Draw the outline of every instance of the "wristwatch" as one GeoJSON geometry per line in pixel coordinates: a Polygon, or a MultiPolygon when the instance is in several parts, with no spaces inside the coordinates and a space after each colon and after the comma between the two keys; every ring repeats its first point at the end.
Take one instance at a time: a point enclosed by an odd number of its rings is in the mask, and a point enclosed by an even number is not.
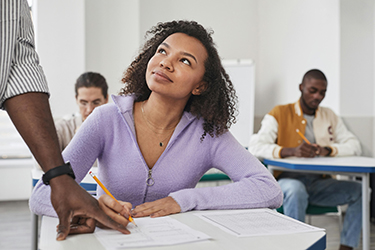
{"type": "Polygon", "coordinates": [[[74,179],[75,179],[75,175],[71,166],[69,162],[68,162],[63,165],[51,169],[44,174],[42,178],[43,182],[45,185],[49,185],[50,180],[58,176],[66,174],[70,176],[74,179]]]}
{"type": "Polygon", "coordinates": [[[325,156],[329,156],[332,152],[332,148],[327,146],[328,147],[324,147],[328,152],[329,153],[325,156]]]}

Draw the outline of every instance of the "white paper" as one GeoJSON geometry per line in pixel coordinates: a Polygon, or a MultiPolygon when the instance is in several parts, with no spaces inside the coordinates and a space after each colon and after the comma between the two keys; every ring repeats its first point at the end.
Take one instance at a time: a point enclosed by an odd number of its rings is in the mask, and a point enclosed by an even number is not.
{"type": "Polygon", "coordinates": [[[137,218],[136,221],[137,227],[129,223],[128,227],[127,227],[131,234],[125,235],[115,230],[105,230],[97,228],[94,234],[96,237],[106,249],[122,249],[138,247],[144,247],[168,245],[178,244],[206,240],[210,238],[209,236],[201,232],[194,230],[186,225],[170,217],[165,217],[153,218],[147,217],[145,218],[137,218]]]}
{"type": "Polygon", "coordinates": [[[214,225],[231,234],[241,237],[268,235],[276,235],[289,234],[302,233],[316,231],[325,231],[325,229],[315,227],[301,222],[269,209],[248,209],[250,210],[234,211],[218,211],[215,213],[206,213],[197,214],[195,215],[214,225]]]}

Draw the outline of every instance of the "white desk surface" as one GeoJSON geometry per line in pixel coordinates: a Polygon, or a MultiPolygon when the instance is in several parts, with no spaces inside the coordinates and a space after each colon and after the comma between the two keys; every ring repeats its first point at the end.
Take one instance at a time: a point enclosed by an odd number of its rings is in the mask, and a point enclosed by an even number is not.
{"type": "MultiPolygon", "coordinates": [[[[167,246],[139,248],[130,248],[133,249],[149,249],[158,250],[162,249],[185,250],[203,250],[220,249],[240,250],[247,249],[280,250],[321,249],[325,249],[326,245],[326,233],[323,231],[285,235],[267,236],[251,237],[237,237],[230,234],[192,214],[201,212],[199,211],[192,211],[185,213],[170,215],[174,218],[196,230],[202,231],[213,238],[207,241],[167,246]]],[[[101,250],[105,249],[96,238],[93,234],[70,235],[65,241],[56,241],[56,226],[58,223],[58,218],[42,217],[41,233],[39,243],[39,250],[80,250],[84,249],[97,250],[101,250]]],[[[206,213],[208,211],[200,211],[206,213]]]]}
{"type": "Polygon", "coordinates": [[[264,164],[272,165],[289,168],[290,169],[297,169],[304,170],[302,169],[311,170],[325,170],[329,169],[329,171],[345,172],[366,173],[375,173],[375,158],[358,156],[352,156],[350,157],[324,157],[306,158],[302,158],[292,157],[280,159],[264,159],[264,164]]]}

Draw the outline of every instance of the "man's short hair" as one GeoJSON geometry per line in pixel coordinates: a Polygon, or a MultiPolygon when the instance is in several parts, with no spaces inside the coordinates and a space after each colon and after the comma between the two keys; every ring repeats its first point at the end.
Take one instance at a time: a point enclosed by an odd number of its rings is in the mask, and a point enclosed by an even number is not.
{"type": "Polygon", "coordinates": [[[317,69],[314,69],[307,71],[303,77],[302,81],[302,85],[306,80],[312,79],[323,80],[327,82],[327,79],[323,72],[317,69]]]}
{"type": "Polygon", "coordinates": [[[86,72],[79,76],[75,84],[75,90],[76,98],[78,95],[78,89],[82,87],[87,87],[85,88],[94,87],[101,88],[103,96],[106,100],[108,93],[108,86],[106,80],[101,74],[93,72],[86,72]]]}

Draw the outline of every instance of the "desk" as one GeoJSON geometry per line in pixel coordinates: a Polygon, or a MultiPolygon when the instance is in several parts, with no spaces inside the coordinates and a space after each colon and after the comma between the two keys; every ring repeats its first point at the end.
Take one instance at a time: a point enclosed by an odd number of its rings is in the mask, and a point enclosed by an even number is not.
{"type": "MultiPolygon", "coordinates": [[[[164,250],[168,249],[179,250],[189,250],[193,249],[198,250],[228,249],[233,250],[254,249],[275,250],[273,249],[284,250],[296,250],[305,249],[314,250],[326,248],[326,233],[323,231],[319,231],[304,233],[298,233],[298,237],[294,234],[286,235],[242,237],[237,237],[230,234],[194,215],[196,213],[207,213],[207,211],[189,211],[191,212],[182,213],[170,216],[176,219],[194,229],[205,233],[212,237],[212,239],[205,241],[183,244],[168,246],[137,248],[130,248],[139,250],[142,249],[164,250]]],[[[95,250],[101,250],[105,249],[96,238],[93,234],[70,235],[65,241],[56,241],[56,226],[58,223],[58,219],[44,216],[42,220],[40,240],[39,244],[40,250],[65,250],[63,249],[76,250],[86,249],[95,250]]]]}
{"type": "Polygon", "coordinates": [[[270,170],[276,170],[304,172],[316,172],[330,174],[341,174],[354,176],[358,176],[362,178],[362,218],[363,250],[370,250],[370,228],[369,195],[369,173],[375,173],[375,159],[367,157],[354,157],[327,157],[305,158],[297,158],[293,157],[281,159],[264,159],[263,163],[267,164],[270,170]]]}

